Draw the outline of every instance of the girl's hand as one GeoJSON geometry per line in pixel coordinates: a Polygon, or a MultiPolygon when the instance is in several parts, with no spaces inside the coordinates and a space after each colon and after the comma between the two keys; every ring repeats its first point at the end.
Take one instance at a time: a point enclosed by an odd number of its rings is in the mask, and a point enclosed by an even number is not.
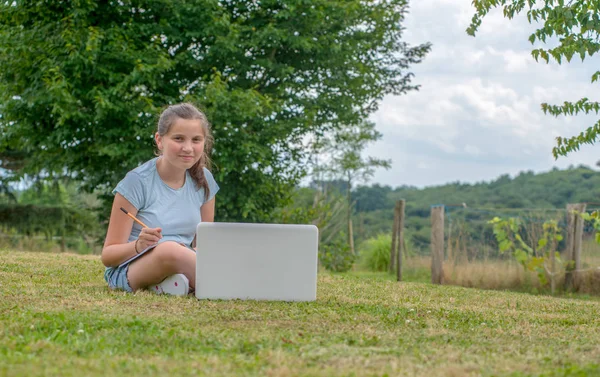
{"type": "Polygon", "coordinates": [[[162,237],[161,230],[163,229],[159,228],[142,228],[137,241],[136,246],[136,252],[138,253],[150,246],[157,244],[162,237]]]}

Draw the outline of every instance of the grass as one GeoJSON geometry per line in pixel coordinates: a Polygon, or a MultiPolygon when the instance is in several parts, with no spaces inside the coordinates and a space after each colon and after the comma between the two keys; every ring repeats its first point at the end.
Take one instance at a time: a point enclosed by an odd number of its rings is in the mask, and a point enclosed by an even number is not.
{"type": "Polygon", "coordinates": [[[376,274],[319,274],[317,302],[297,303],[243,301],[199,301],[192,297],[155,296],[148,292],[129,294],[108,290],[102,278],[103,268],[97,256],[25,252],[2,250],[0,254],[0,376],[113,376],[203,375],[218,376],[587,376],[600,375],[600,320],[600,301],[571,299],[415,283],[396,283],[376,274]]]}

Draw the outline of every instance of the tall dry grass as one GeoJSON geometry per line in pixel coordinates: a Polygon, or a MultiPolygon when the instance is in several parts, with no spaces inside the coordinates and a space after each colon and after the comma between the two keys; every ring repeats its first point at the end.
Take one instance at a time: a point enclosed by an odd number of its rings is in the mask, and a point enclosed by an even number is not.
{"type": "MultiPolygon", "coordinates": [[[[526,270],[516,261],[512,255],[507,254],[497,258],[487,257],[489,254],[488,245],[469,245],[469,249],[452,248],[450,256],[446,248],[446,258],[443,265],[444,279],[444,284],[495,290],[533,291],[544,292],[550,290],[549,284],[541,284],[536,272],[526,270]],[[478,248],[486,251],[482,258],[475,250],[478,248]]],[[[582,245],[581,260],[581,268],[576,277],[575,286],[578,293],[600,295],[600,246],[592,239],[586,239],[582,245]]],[[[431,257],[427,256],[406,257],[403,263],[403,272],[421,271],[421,276],[427,273],[430,282],[431,257]]],[[[557,268],[556,287],[562,289],[565,277],[564,270],[557,268]]]]}
{"type": "Polygon", "coordinates": [[[582,293],[595,294],[600,294],[600,246],[594,239],[594,235],[587,235],[582,244],[581,257],[581,268],[576,277],[576,286],[578,291],[582,293]]]}
{"type": "Polygon", "coordinates": [[[473,261],[457,264],[446,262],[443,266],[444,280],[445,284],[486,289],[509,290],[517,290],[534,288],[538,289],[542,288],[535,272],[527,271],[519,264],[515,261],[501,260],[487,260],[483,261],[473,261]]]}

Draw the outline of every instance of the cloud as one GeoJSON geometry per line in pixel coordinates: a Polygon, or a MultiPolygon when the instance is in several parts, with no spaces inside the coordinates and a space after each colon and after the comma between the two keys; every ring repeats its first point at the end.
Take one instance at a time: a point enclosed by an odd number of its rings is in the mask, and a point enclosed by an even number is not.
{"type": "Polygon", "coordinates": [[[594,94],[595,86],[590,83],[590,77],[597,70],[588,62],[579,62],[563,65],[536,62],[531,55],[531,45],[527,39],[534,28],[523,18],[512,20],[503,19],[501,11],[491,12],[484,20],[477,37],[469,37],[465,31],[473,14],[472,6],[467,2],[448,0],[413,0],[406,22],[405,40],[414,44],[432,41],[433,49],[422,64],[412,67],[416,83],[421,85],[421,89],[399,97],[386,97],[372,119],[383,134],[383,139],[370,147],[365,154],[393,160],[391,170],[377,172],[373,181],[394,186],[409,184],[423,186],[440,184],[451,181],[474,182],[493,179],[502,174],[518,174],[521,170],[546,171],[554,166],[565,167],[571,164],[586,164],[593,167],[597,159],[594,147],[586,147],[571,156],[554,161],[551,152],[556,136],[571,136],[590,126],[597,120],[597,116],[584,116],[555,118],[542,112],[540,106],[543,101],[558,105],[566,100],[575,101],[582,97],[598,99],[594,94]]]}
{"type": "Polygon", "coordinates": [[[478,147],[471,145],[466,145],[464,148],[464,152],[470,155],[475,156],[479,156],[484,154],[478,147]]]}

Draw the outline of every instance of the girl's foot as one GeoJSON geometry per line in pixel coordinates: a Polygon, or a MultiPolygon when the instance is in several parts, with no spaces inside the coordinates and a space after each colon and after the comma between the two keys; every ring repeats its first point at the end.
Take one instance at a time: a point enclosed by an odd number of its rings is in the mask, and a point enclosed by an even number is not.
{"type": "Polygon", "coordinates": [[[181,274],[175,274],[167,278],[159,283],[149,287],[153,291],[157,294],[168,294],[180,296],[184,296],[188,294],[189,288],[189,280],[185,275],[181,274]]]}

